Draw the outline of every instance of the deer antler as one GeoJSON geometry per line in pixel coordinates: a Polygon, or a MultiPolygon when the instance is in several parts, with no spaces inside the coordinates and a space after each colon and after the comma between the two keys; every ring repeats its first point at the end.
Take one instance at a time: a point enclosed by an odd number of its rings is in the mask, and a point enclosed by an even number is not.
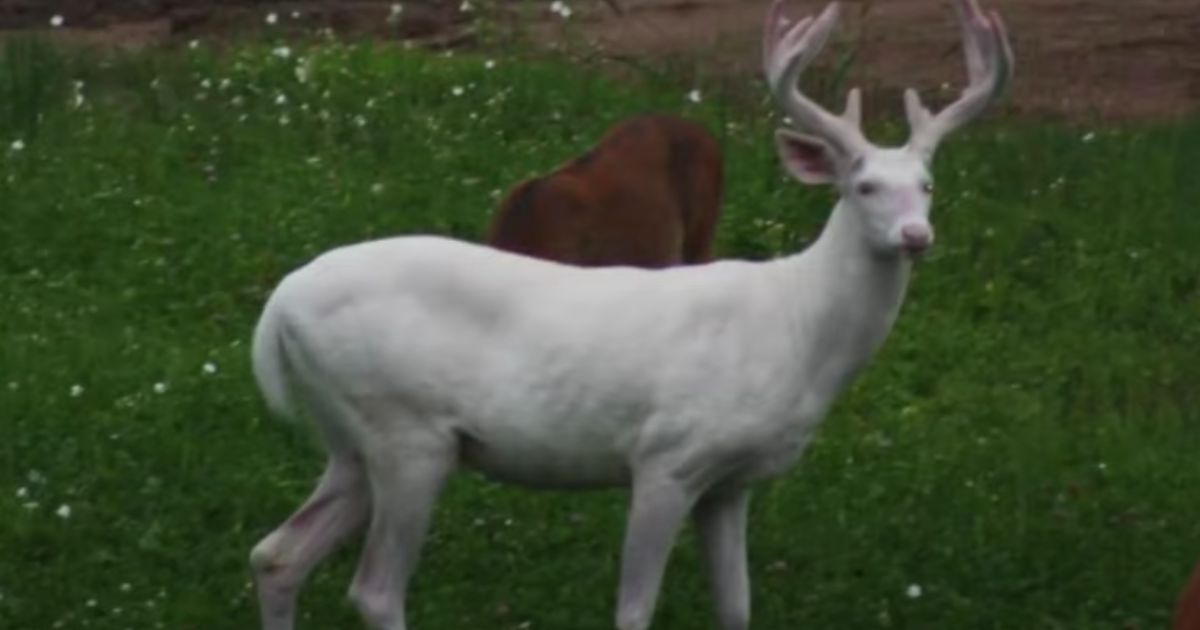
{"type": "Polygon", "coordinates": [[[964,48],[969,82],[959,99],[934,115],[923,105],[917,92],[911,88],[905,91],[905,106],[911,130],[909,146],[930,159],[944,137],[980,115],[1002,94],[1013,73],[1014,58],[1004,23],[996,11],[981,11],[977,0],[957,0],[956,5],[963,32],[964,48]]]}
{"type": "Polygon", "coordinates": [[[770,89],[779,107],[784,110],[794,123],[817,136],[845,156],[855,155],[870,145],[860,131],[861,111],[861,95],[857,87],[848,92],[845,112],[840,117],[830,113],[805,95],[798,87],[799,77],[824,46],[838,19],[841,10],[838,2],[831,2],[817,18],[806,17],[789,26],[782,19],[782,0],[774,0],[768,12],[764,35],[764,69],[770,89]]]}

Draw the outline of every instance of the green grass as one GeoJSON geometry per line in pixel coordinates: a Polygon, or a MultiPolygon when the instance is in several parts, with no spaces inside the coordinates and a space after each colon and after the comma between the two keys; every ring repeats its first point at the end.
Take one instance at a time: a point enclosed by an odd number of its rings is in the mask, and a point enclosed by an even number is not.
{"type": "MultiPolygon", "coordinates": [[[[579,152],[619,117],[646,110],[684,112],[720,132],[728,165],[728,204],[719,240],[722,255],[758,258],[795,250],[814,236],[833,201],[830,193],[786,181],[773,155],[765,106],[733,108],[720,93],[691,106],[680,84],[617,84],[578,68],[503,57],[489,70],[480,57],[445,58],[362,46],[325,46],[282,57],[257,46],[219,55],[204,49],[100,60],[23,45],[11,46],[0,63],[0,613],[0,628],[250,628],[257,622],[246,557],[252,545],[300,503],[321,469],[322,456],[306,436],[266,416],[249,373],[247,342],[265,295],[284,273],[330,246],[394,233],[433,232],[477,240],[500,191],[579,152]]],[[[834,409],[818,439],[791,474],[758,490],[751,512],[751,552],[757,629],[858,628],[1148,629],[1165,627],[1172,601],[1200,548],[1200,352],[1200,182],[1200,120],[1159,127],[1095,130],[1003,122],[997,116],[947,143],[938,160],[938,250],[918,271],[897,328],[881,354],[834,409]]],[[[610,628],[625,495],[528,493],[462,475],[444,496],[409,605],[414,628],[610,628]]],[[[712,628],[707,593],[688,531],[670,566],[655,628],[712,628]]],[[[322,567],[301,597],[304,628],[360,627],[345,599],[356,544],[322,567]]]]}

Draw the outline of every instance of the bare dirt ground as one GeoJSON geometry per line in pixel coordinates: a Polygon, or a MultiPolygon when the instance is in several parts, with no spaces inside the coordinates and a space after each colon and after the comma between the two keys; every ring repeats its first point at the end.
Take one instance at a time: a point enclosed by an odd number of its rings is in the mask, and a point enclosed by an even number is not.
{"type": "MultiPolygon", "coordinates": [[[[1017,77],[1008,106],[1011,112],[1033,116],[1064,117],[1080,121],[1166,119],[1200,111],[1200,0],[986,0],[1006,18],[1017,55],[1017,77]]],[[[0,30],[47,29],[52,15],[62,15],[66,26],[52,30],[58,38],[125,47],[155,46],[198,37],[227,38],[264,27],[266,14],[277,13],[276,28],[295,32],[328,27],[342,34],[413,40],[441,46],[469,41],[472,15],[459,10],[461,0],[406,2],[399,22],[387,22],[391,1],[332,1],[284,2],[239,0],[0,0],[0,30]]],[[[535,11],[535,40],[549,44],[581,40],[606,55],[638,60],[691,59],[712,75],[742,75],[759,73],[759,41],[766,0],[616,0],[625,11],[622,16],[597,0],[568,0],[574,14],[565,22],[548,10],[535,11]]],[[[901,88],[910,85],[932,92],[957,87],[963,79],[958,37],[948,0],[848,0],[841,32],[860,51],[851,79],[895,105],[901,88]]],[[[791,0],[789,16],[818,12],[825,0],[791,0]]]]}

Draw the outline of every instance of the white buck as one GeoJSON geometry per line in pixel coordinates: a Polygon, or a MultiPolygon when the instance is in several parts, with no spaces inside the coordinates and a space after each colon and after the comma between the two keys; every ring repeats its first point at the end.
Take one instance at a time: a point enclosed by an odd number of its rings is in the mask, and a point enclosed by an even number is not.
{"type": "Polygon", "coordinates": [[[673,541],[689,514],[696,521],[721,629],[749,627],[750,591],[745,543],[749,483],[781,473],[796,461],[834,399],[883,343],[900,310],[914,255],[932,245],[930,161],[941,138],[981,113],[1009,79],[1013,61],[999,16],[981,11],[974,0],[958,0],[970,82],[959,100],[933,116],[911,90],[905,95],[913,134],[905,148],[878,148],[859,131],[859,93],[852,91],[846,114],[834,117],[801,93],[796,82],[836,26],[839,6],[832,4],[818,17],[783,27],[778,2],[769,11],[765,69],[777,102],[808,135],[779,130],[778,151],[790,174],[806,183],[833,183],[842,195],[818,240],[801,253],[765,263],[728,261],[662,270],[565,266],[437,237],[402,237],[348,246],[327,253],[286,277],[270,297],[254,335],[253,366],[260,389],[274,412],[311,419],[329,452],[327,468],[311,498],[292,516],[251,552],[265,630],[292,629],[297,591],[316,563],[369,520],[367,538],[349,594],[372,629],[405,629],[405,596],[437,498],[447,477],[462,465],[504,481],[545,488],[631,487],[631,504],[622,556],[615,626],[621,630],[648,629],[673,541]]]}

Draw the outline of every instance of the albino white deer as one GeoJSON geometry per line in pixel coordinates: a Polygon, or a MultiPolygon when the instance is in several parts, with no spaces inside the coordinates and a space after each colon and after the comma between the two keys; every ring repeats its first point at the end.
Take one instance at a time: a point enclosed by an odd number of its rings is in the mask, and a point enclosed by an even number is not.
{"type": "Polygon", "coordinates": [[[292,629],[298,588],[318,561],[369,519],[367,540],[349,593],[369,625],[378,630],[405,629],[405,596],[437,497],[446,479],[461,464],[514,483],[550,488],[631,487],[631,507],[622,555],[616,621],[619,630],[648,629],[673,540],[689,514],[696,520],[721,628],[735,630],[749,627],[750,593],[745,542],[749,483],[782,473],[797,459],[833,400],[883,343],[898,315],[914,255],[932,245],[930,161],[941,138],[981,113],[1009,78],[1013,62],[1000,18],[981,11],[974,0],[958,0],[970,81],[960,100],[933,116],[910,90],[906,96],[912,136],[905,148],[877,148],[859,130],[859,92],[852,91],[845,116],[833,116],[798,91],[797,78],[823,45],[838,19],[835,2],[818,17],[782,27],[778,2],[769,12],[765,61],[770,86],[781,107],[812,136],[782,130],[776,135],[781,160],[797,180],[834,183],[842,195],[819,239],[799,255],[758,263],[728,261],[662,270],[570,267],[442,238],[402,237],[334,249],[284,279],[269,300],[254,335],[254,375],[270,407],[280,414],[310,418],[330,453],[324,476],[308,502],[252,551],[265,630],[292,629]]]}

